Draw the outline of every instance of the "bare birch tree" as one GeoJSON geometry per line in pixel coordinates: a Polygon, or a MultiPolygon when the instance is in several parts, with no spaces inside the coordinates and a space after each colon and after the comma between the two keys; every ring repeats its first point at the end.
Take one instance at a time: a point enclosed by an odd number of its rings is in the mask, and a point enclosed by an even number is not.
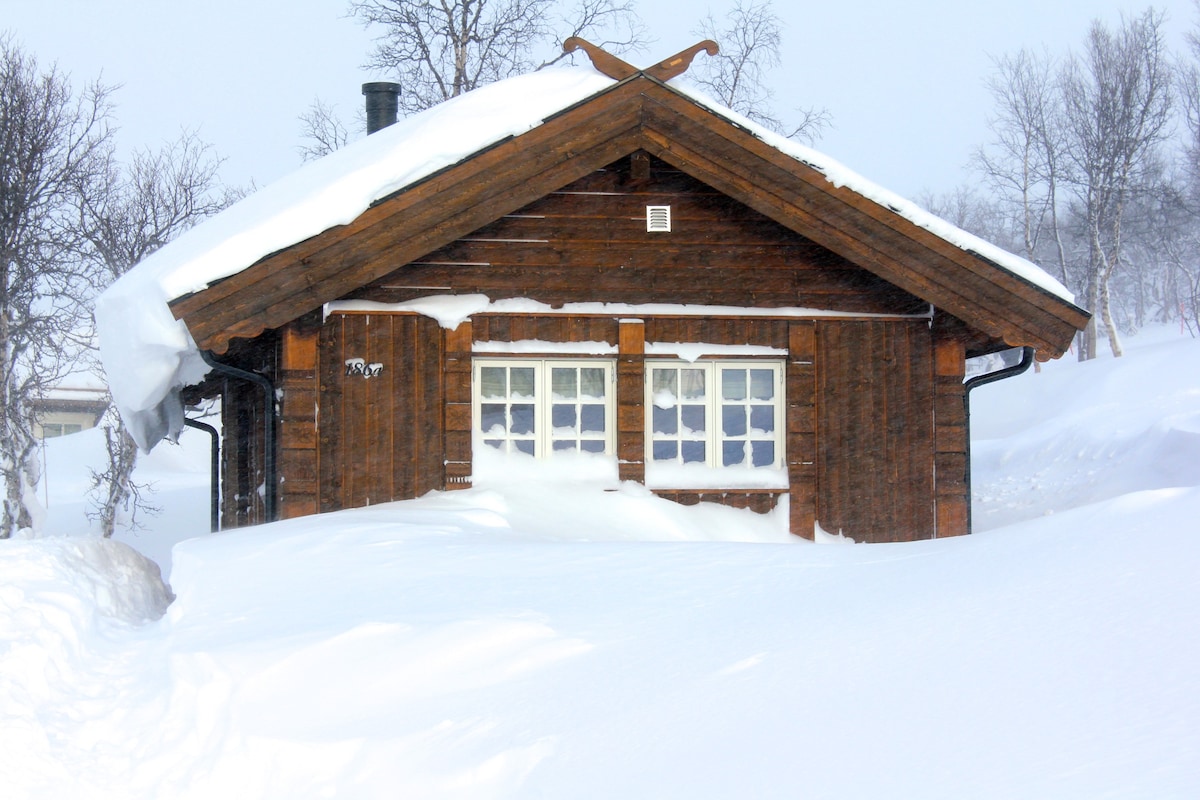
{"type": "Polygon", "coordinates": [[[298,148],[302,161],[306,162],[316,160],[343,147],[349,142],[350,136],[348,127],[338,116],[334,107],[325,103],[318,98],[300,116],[302,143],[298,148]]]}
{"type": "Polygon", "coordinates": [[[414,113],[488,83],[548,66],[563,59],[562,43],[572,36],[581,36],[615,52],[639,48],[643,34],[630,0],[577,0],[572,7],[555,0],[351,0],[349,12],[367,27],[379,31],[375,48],[365,66],[397,79],[403,88],[399,101],[401,114],[414,113]]]}
{"type": "Polygon", "coordinates": [[[1061,108],[1053,60],[1021,49],[1015,56],[1000,57],[995,63],[996,73],[986,82],[997,109],[988,123],[994,137],[989,145],[978,150],[974,159],[976,169],[982,173],[997,196],[1011,205],[1021,230],[1021,248],[1026,259],[1043,265],[1052,260],[1059,278],[1065,284],[1069,283],[1063,228],[1059,214],[1060,196],[1064,182],[1065,147],[1061,108]]]}
{"type": "Polygon", "coordinates": [[[774,94],[767,84],[767,75],[781,64],[782,22],[774,12],[769,0],[739,0],[720,23],[709,12],[695,32],[699,37],[716,41],[721,49],[719,53],[694,67],[691,75],[698,85],[727,107],[782,135],[811,143],[817,139],[830,120],[827,110],[810,107],[796,109],[800,121],[793,125],[786,124],[773,113],[774,94]]]}
{"type": "Polygon", "coordinates": [[[33,491],[37,476],[36,441],[33,435],[35,403],[68,369],[81,342],[78,337],[88,307],[83,298],[90,289],[80,262],[81,240],[78,233],[76,211],[81,189],[90,186],[101,170],[109,136],[109,89],[94,82],[76,96],[67,77],[52,67],[44,69],[8,37],[0,36],[0,470],[5,484],[0,539],[32,525],[37,506],[33,491]]]}
{"type": "MultiPolygon", "coordinates": [[[[110,158],[92,191],[81,195],[80,229],[87,240],[87,252],[99,286],[107,285],[181,233],[237,200],[239,193],[222,186],[218,174],[222,160],[193,133],[183,132],[177,140],[155,151],[143,149],[135,152],[126,166],[110,158]]],[[[131,525],[135,525],[138,510],[154,510],[145,500],[144,488],[132,480],[138,449],[111,404],[102,424],[106,442],[107,460],[102,470],[93,470],[93,510],[88,515],[98,523],[105,538],[111,536],[123,512],[131,525]]]]}
{"type": "MultiPolygon", "coordinates": [[[[1066,62],[1062,76],[1065,129],[1068,137],[1068,155],[1077,174],[1075,189],[1084,220],[1088,247],[1086,297],[1087,306],[1101,317],[1114,356],[1122,354],[1119,334],[1112,315],[1111,292],[1112,278],[1121,265],[1123,225],[1132,194],[1144,186],[1158,146],[1168,136],[1172,107],[1172,71],[1163,37],[1163,14],[1151,9],[1134,19],[1125,19],[1115,33],[1097,21],[1091,26],[1082,57],[1073,57],[1066,62]]],[[[1096,323],[1094,317],[1081,343],[1080,359],[1096,357],[1096,323]]]]}

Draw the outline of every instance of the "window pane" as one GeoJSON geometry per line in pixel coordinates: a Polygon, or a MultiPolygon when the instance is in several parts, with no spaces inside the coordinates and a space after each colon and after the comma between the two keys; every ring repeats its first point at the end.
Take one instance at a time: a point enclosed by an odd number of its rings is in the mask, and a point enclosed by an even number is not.
{"type": "Polygon", "coordinates": [[[722,427],[725,437],[744,437],[747,431],[746,422],[746,410],[744,406],[738,405],[724,405],[722,409],[722,427]]]}
{"type": "Polygon", "coordinates": [[[572,451],[576,449],[576,442],[573,440],[559,440],[553,442],[552,449],[555,451],[572,451]]]}
{"type": "Polygon", "coordinates": [[[515,404],[511,406],[511,427],[510,432],[515,435],[529,435],[534,433],[534,404],[515,404]]]}
{"type": "Polygon", "coordinates": [[[535,397],[535,369],[531,367],[515,367],[510,370],[511,394],[512,399],[531,400],[535,397]]]}
{"type": "Polygon", "coordinates": [[[551,424],[553,429],[558,433],[563,429],[569,429],[569,431],[577,431],[577,410],[575,405],[571,404],[556,404],[552,406],[552,420],[551,424]]]}
{"type": "Polygon", "coordinates": [[[750,373],[751,399],[756,400],[772,400],[775,396],[775,371],[767,369],[751,369],[750,373]]]}
{"type": "Polygon", "coordinates": [[[734,466],[743,464],[745,460],[745,442],[741,441],[727,441],[722,444],[723,466],[734,466]]]}
{"type": "Polygon", "coordinates": [[[775,444],[771,441],[755,441],[750,443],[752,450],[752,465],[755,467],[771,467],[775,462],[775,444]]]}
{"type": "Polygon", "coordinates": [[[497,400],[507,398],[506,371],[505,367],[482,367],[480,371],[481,397],[486,400],[497,400]]]}
{"type": "Polygon", "coordinates": [[[584,367],[580,369],[580,394],[583,399],[592,400],[603,400],[606,396],[605,370],[601,368],[584,367]]]}
{"type": "Polygon", "coordinates": [[[552,391],[554,400],[569,400],[576,399],[578,395],[578,377],[576,368],[552,368],[552,391]]]}
{"type": "Polygon", "coordinates": [[[582,405],[580,409],[581,415],[581,430],[585,433],[605,433],[605,406],[597,404],[582,405]]]}
{"type": "Polygon", "coordinates": [[[660,392],[667,392],[673,397],[678,396],[677,377],[677,371],[673,369],[656,368],[652,370],[652,393],[656,395],[660,392]]]}
{"type": "Polygon", "coordinates": [[[485,444],[498,450],[503,450],[504,446],[504,442],[501,440],[487,439],[489,440],[485,440],[485,444]]]}
{"type": "Polygon", "coordinates": [[[706,373],[703,369],[689,369],[680,369],[680,380],[683,399],[688,400],[704,399],[706,395],[705,383],[706,373]]]}
{"type": "Polygon", "coordinates": [[[601,440],[585,440],[580,443],[581,449],[583,452],[594,453],[603,453],[605,449],[605,442],[601,440]]]}
{"type": "Polygon", "coordinates": [[[750,427],[756,431],[766,433],[773,433],[775,429],[775,410],[773,406],[765,406],[758,405],[750,407],[750,427]]]}
{"type": "Polygon", "coordinates": [[[702,435],[706,431],[705,406],[701,405],[687,405],[681,407],[681,421],[684,431],[702,435]]]}
{"type": "Polygon", "coordinates": [[[745,400],[747,396],[746,375],[746,369],[722,369],[722,397],[726,400],[745,400]]]}
{"type": "Polygon", "coordinates": [[[652,432],[656,434],[674,435],[678,433],[678,416],[676,410],[672,408],[665,409],[655,406],[652,411],[652,432]]]}
{"type": "Polygon", "coordinates": [[[506,421],[505,405],[496,403],[485,403],[481,405],[480,418],[480,432],[496,435],[504,433],[506,429],[506,421]]]}
{"type": "Polygon", "coordinates": [[[678,453],[678,443],[674,441],[654,441],[652,450],[654,461],[671,461],[676,460],[678,453]]]}
{"type": "Polygon", "coordinates": [[[682,459],[684,463],[704,463],[706,459],[706,449],[705,442],[701,441],[685,441],[681,443],[682,459]]]}
{"type": "Polygon", "coordinates": [[[535,452],[535,444],[533,440],[517,440],[512,443],[517,451],[532,456],[535,452]]]}

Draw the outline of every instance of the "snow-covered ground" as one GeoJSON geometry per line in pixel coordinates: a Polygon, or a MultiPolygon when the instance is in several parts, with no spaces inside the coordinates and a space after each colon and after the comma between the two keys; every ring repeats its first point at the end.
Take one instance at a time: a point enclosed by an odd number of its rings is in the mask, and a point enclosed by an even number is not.
{"type": "Polygon", "coordinates": [[[630,486],[618,492],[514,483],[215,535],[207,532],[207,436],[186,430],[182,447],[160,446],[141,468],[164,512],[123,540],[169,567],[170,594],[151,563],[128,546],[85,536],[86,468],[100,441],[88,433],[50,442],[48,536],[0,543],[0,796],[7,798],[307,798],[312,797],[529,798],[1193,798],[1200,789],[1200,342],[1162,328],[1131,340],[1125,359],[1059,363],[973,392],[975,536],[909,544],[816,546],[781,535],[780,520],[706,506],[683,509],[630,486]]]}

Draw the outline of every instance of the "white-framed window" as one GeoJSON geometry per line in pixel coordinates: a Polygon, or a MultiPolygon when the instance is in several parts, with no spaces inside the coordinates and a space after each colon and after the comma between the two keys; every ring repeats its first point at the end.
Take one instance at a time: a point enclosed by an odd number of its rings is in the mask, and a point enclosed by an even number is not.
{"type": "Polygon", "coordinates": [[[686,465],[744,470],[781,470],[784,464],[784,407],[783,363],[775,361],[731,361],[719,360],[690,362],[646,360],[646,454],[648,471],[656,466],[686,465]]]}
{"type": "Polygon", "coordinates": [[[545,459],[557,452],[579,452],[611,455],[615,449],[615,422],[614,362],[607,360],[561,359],[475,359],[473,366],[473,416],[475,433],[483,444],[505,453],[521,453],[545,459]]]}

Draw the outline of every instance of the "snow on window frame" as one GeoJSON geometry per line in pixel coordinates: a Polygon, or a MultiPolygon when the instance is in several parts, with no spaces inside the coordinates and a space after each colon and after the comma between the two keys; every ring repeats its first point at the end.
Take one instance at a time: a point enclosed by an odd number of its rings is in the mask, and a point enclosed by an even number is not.
{"type": "Polygon", "coordinates": [[[644,404],[646,486],[657,489],[698,489],[787,488],[786,459],[786,361],[778,358],[735,359],[706,357],[692,360],[673,358],[646,358],[645,365],[644,404]],[[773,409],[773,430],[769,439],[774,448],[774,457],[770,465],[723,466],[721,452],[726,441],[741,441],[737,436],[727,440],[723,429],[722,368],[768,369],[773,372],[774,393],[769,404],[773,409]],[[682,441],[671,437],[655,439],[654,426],[655,407],[654,372],[656,368],[706,370],[707,382],[704,401],[706,422],[704,436],[692,440],[705,443],[704,462],[684,463],[681,450],[673,459],[655,459],[655,442],[682,441]]]}
{"type": "MultiPolygon", "coordinates": [[[[557,449],[556,445],[574,441],[578,445],[585,441],[603,443],[603,450],[592,454],[616,459],[616,358],[502,358],[472,358],[472,438],[481,447],[492,447],[508,455],[522,453],[539,460],[552,460],[557,449]],[[603,436],[584,436],[581,419],[577,417],[575,423],[579,428],[577,437],[556,436],[553,421],[556,405],[564,406],[569,404],[555,403],[551,383],[555,368],[585,369],[594,368],[603,370],[604,394],[600,402],[585,405],[603,405],[603,436]],[[534,371],[532,393],[528,398],[516,396],[507,385],[503,397],[489,398],[483,395],[483,369],[504,368],[508,377],[512,370],[527,368],[534,371]],[[506,405],[506,418],[501,431],[483,429],[485,405],[506,405]],[[512,405],[532,406],[532,430],[513,432],[512,405]],[[503,443],[503,447],[495,448],[497,442],[503,443]]],[[[586,452],[579,448],[567,448],[571,452],[586,452]]]]}

